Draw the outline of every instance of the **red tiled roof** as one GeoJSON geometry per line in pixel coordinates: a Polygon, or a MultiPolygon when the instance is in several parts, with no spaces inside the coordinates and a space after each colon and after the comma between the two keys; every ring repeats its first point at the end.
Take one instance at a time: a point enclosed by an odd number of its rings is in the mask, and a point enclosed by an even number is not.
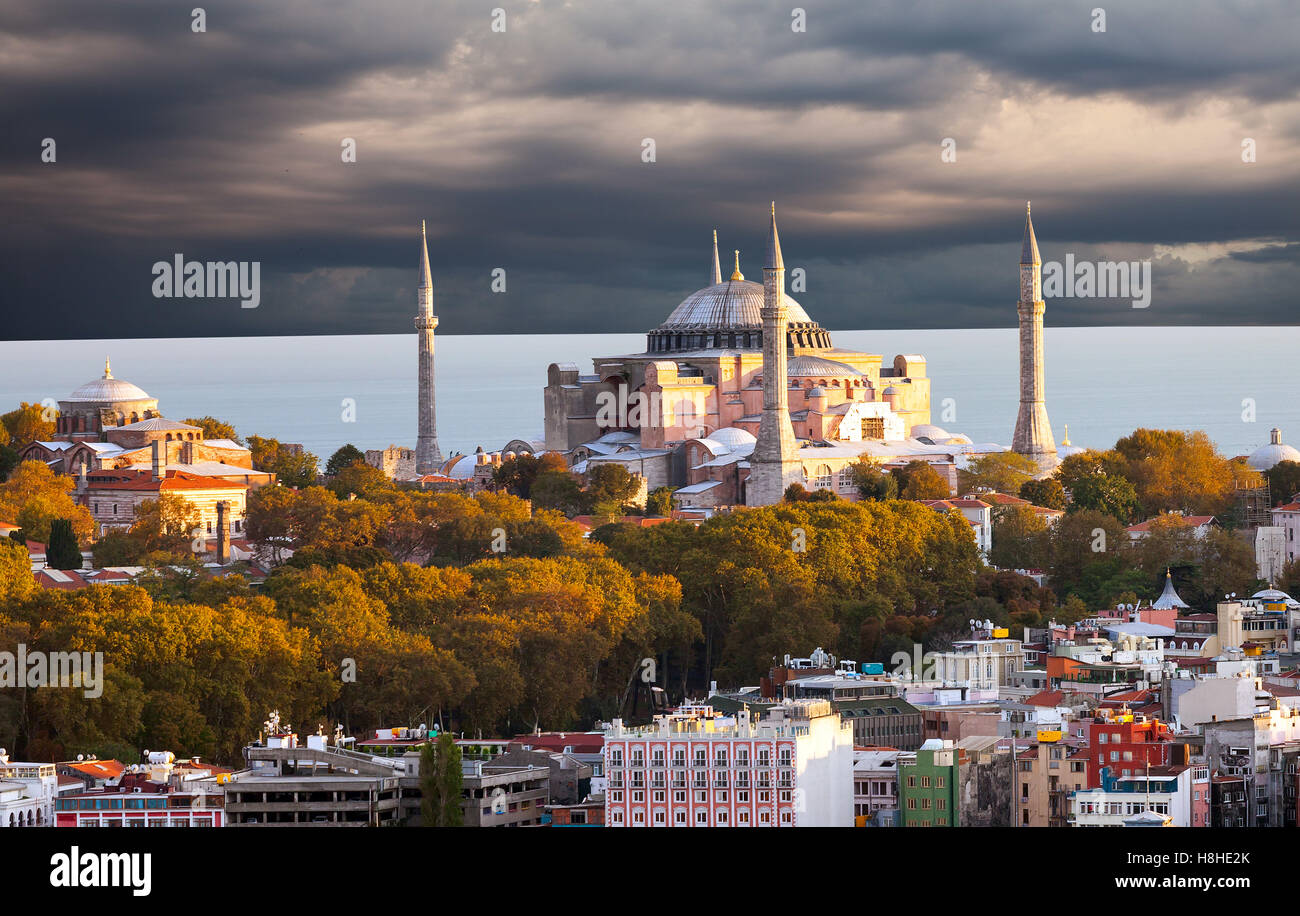
{"type": "Polygon", "coordinates": [[[65,761],[58,764],[73,770],[98,779],[115,779],[121,775],[125,769],[125,765],[114,759],[105,760],[65,761]]]}
{"type": "Polygon", "coordinates": [[[1046,707],[1054,707],[1060,704],[1064,697],[1064,693],[1060,691],[1043,690],[1036,694],[1025,699],[1023,702],[1027,705],[1046,707]]]}
{"type": "Polygon", "coordinates": [[[126,471],[122,470],[90,472],[87,476],[89,490],[167,491],[205,489],[232,489],[247,490],[247,484],[233,482],[222,478],[208,477],[172,469],[166,471],[163,480],[155,480],[151,471],[126,471]]]}

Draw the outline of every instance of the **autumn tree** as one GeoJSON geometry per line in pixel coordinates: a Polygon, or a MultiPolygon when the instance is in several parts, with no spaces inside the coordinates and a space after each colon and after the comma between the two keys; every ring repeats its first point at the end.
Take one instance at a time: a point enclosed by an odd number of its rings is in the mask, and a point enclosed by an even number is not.
{"type": "Polygon", "coordinates": [[[1116,442],[1115,451],[1125,462],[1125,476],[1133,483],[1141,510],[1147,517],[1163,511],[1181,511],[1189,513],[1215,515],[1225,512],[1232,502],[1234,474],[1230,462],[1220,454],[1207,435],[1200,431],[1140,429],[1116,442]]]}
{"type": "Polygon", "coordinates": [[[28,539],[44,543],[48,542],[51,522],[56,519],[68,519],[78,542],[90,540],[94,530],[94,522],[87,508],[76,503],[71,495],[75,485],[73,478],[57,474],[42,462],[33,460],[20,463],[0,487],[0,518],[21,526],[28,539]]]}
{"type": "Polygon", "coordinates": [[[924,500],[947,499],[951,494],[949,484],[929,463],[921,460],[912,460],[902,467],[891,469],[891,474],[896,478],[900,498],[906,500],[924,500]]]}
{"type": "Polygon", "coordinates": [[[19,408],[0,416],[0,423],[5,429],[7,436],[5,443],[19,450],[34,441],[51,440],[54,436],[59,412],[52,407],[46,407],[39,403],[22,402],[19,408]]]}

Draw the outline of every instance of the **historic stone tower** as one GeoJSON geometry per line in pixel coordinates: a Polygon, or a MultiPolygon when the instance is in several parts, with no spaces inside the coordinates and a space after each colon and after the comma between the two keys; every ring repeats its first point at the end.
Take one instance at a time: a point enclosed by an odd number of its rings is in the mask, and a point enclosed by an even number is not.
{"type": "Polygon", "coordinates": [[[418,435],[416,453],[416,474],[421,475],[434,473],[442,460],[436,433],[436,418],[434,340],[438,319],[433,313],[433,290],[424,221],[422,221],[420,284],[418,291],[418,313],[415,320],[418,336],[418,365],[419,369],[418,394],[418,435]]]}
{"type": "Polygon", "coordinates": [[[746,488],[746,503],[750,506],[772,505],[781,501],[786,487],[791,483],[802,482],[802,463],[797,459],[798,446],[790,419],[788,403],[787,344],[787,308],[784,296],[784,269],[773,202],[765,267],[763,305],[760,312],[763,326],[762,347],[763,407],[756,442],[750,459],[751,469],[746,488]]]}
{"type": "Polygon", "coordinates": [[[1041,259],[1027,202],[1025,225],[1020,263],[1020,296],[1018,304],[1020,369],[1020,404],[1012,444],[1012,450],[1037,462],[1040,477],[1050,474],[1059,462],[1054,438],[1045,406],[1043,328],[1045,305],[1041,290],[1041,259]]]}

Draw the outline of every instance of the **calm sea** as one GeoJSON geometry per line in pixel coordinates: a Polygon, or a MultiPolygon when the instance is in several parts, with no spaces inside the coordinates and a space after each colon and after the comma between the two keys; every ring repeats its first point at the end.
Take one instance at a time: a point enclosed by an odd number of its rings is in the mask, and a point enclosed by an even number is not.
{"type": "MultiPolygon", "coordinates": [[[[0,342],[0,411],[22,402],[60,398],[101,373],[105,356],[111,357],[114,376],[131,381],[159,400],[163,415],[173,418],[213,415],[234,423],[238,431],[302,443],[323,459],[348,441],[363,449],[416,442],[416,337],[412,335],[367,336],[0,342]],[[355,402],[355,421],[344,422],[345,398],[355,402]]],[[[1066,423],[1074,445],[1105,447],[1140,426],[1206,430],[1228,456],[1245,454],[1268,441],[1270,426],[1282,427],[1284,441],[1300,442],[1300,373],[1294,358],[1300,347],[1300,327],[1235,328],[1047,329],[1047,409],[1059,441],[1066,423]]],[[[499,448],[511,438],[541,438],[545,370],[550,362],[574,362],[590,373],[592,357],[643,351],[644,335],[439,336],[437,346],[438,433],[443,452],[499,448]]],[[[932,384],[933,422],[978,442],[1010,443],[1018,404],[1016,330],[1010,329],[833,332],[836,346],[883,354],[887,363],[899,352],[926,356],[932,384]]]]}

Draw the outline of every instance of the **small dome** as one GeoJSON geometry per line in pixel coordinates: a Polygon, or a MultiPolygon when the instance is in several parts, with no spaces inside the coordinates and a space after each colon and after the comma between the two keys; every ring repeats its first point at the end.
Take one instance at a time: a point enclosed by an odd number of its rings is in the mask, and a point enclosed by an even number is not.
{"type": "Polygon", "coordinates": [[[948,439],[945,444],[961,444],[968,445],[973,444],[971,439],[967,436],[963,434],[956,434],[948,439]]]}
{"type": "Polygon", "coordinates": [[[1257,471],[1266,471],[1282,461],[1300,462],[1300,452],[1294,447],[1281,443],[1281,430],[1275,427],[1271,432],[1271,442],[1252,453],[1247,460],[1248,466],[1257,471]]]}
{"type": "Polygon", "coordinates": [[[753,445],[756,441],[756,437],[748,431],[733,427],[726,427],[717,430],[710,434],[708,438],[719,443],[733,448],[744,445],[753,445]]]}
{"type": "MultiPolygon", "coordinates": [[[[887,396],[892,395],[896,396],[901,394],[901,391],[893,385],[887,387],[881,392],[882,396],[887,396]]],[[[936,427],[931,427],[927,424],[922,424],[921,426],[935,429],[939,429],[936,427]]],[[[947,436],[946,431],[942,435],[947,436]]]]}
{"type": "MultiPolygon", "coordinates": [[[[926,438],[931,440],[936,443],[942,442],[953,438],[951,434],[942,428],[932,424],[918,424],[911,427],[909,434],[912,438],[926,438]]],[[[887,393],[893,389],[886,389],[887,393]]]]}
{"type": "Polygon", "coordinates": [[[808,390],[806,397],[826,397],[827,395],[826,390],[819,385],[808,390]]]}

